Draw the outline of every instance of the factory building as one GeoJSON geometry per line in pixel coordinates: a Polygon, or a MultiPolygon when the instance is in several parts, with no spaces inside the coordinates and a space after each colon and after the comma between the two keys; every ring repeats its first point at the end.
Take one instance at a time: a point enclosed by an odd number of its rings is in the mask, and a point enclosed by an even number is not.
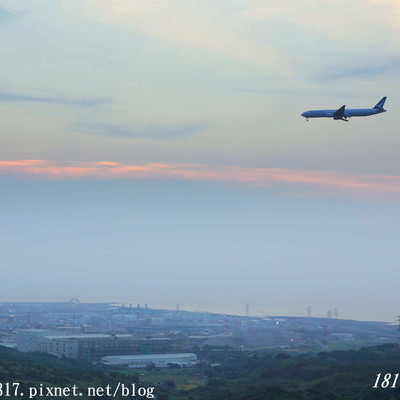
{"type": "Polygon", "coordinates": [[[167,367],[171,365],[178,365],[182,367],[188,367],[196,365],[198,361],[196,354],[190,353],[164,354],[140,355],[132,355],[110,356],[103,357],[101,361],[103,365],[117,367],[140,368],[144,368],[149,366],[162,367],[167,367]]]}
{"type": "Polygon", "coordinates": [[[47,353],[54,355],[58,357],[63,357],[77,359],[100,360],[102,356],[113,354],[126,354],[139,353],[139,349],[140,347],[135,339],[130,335],[114,335],[92,334],[83,334],[81,335],[66,335],[46,336],[45,341],[47,345],[47,353]]]}
{"type": "Polygon", "coordinates": [[[68,335],[57,332],[44,330],[21,330],[17,336],[17,350],[27,352],[43,352],[51,354],[55,356],[75,359],[100,360],[102,356],[114,354],[140,354],[140,343],[130,335],[115,335],[93,334],[68,335]]]}
{"type": "Polygon", "coordinates": [[[83,334],[75,335],[61,334],[55,331],[35,329],[20,330],[17,336],[17,350],[27,352],[42,352],[51,354],[58,357],[62,357],[74,359],[83,359],[91,361],[99,361],[102,357],[111,355],[140,354],[148,354],[174,351],[174,343],[172,339],[162,337],[158,338],[138,339],[129,334],[117,335],[95,334],[83,334]]]}

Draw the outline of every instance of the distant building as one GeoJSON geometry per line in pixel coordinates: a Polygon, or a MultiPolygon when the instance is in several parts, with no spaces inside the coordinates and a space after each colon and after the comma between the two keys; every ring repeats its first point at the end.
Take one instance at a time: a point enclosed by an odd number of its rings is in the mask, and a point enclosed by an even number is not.
{"type": "Polygon", "coordinates": [[[84,359],[94,361],[99,361],[102,357],[111,355],[138,354],[147,354],[173,351],[172,343],[172,339],[163,337],[159,338],[138,339],[129,334],[117,335],[95,334],[87,334],[69,335],[54,331],[37,329],[30,329],[28,330],[20,330],[17,336],[17,350],[25,352],[43,352],[51,354],[55,356],[76,359],[84,359]]]}
{"type": "Polygon", "coordinates": [[[126,354],[139,353],[140,347],[135,339],[130,335],[115,335],[93,334],[84,334],[80,335],[64,335],[46,336],[45,339],[47,346],[47,353],[54,355],[58,357],[63,357],[76,359],[99,360],[103,355],[118,354],[126,354]]]}
{"type": "Polygon", "coordinates": [[[192,353],[182,353],[180,354],[163,354],[141,355],[132,355],[110,356],[103,357],[101,361],[103,365],[110,366],[120,367],[124,366],[130,368],[144,368],[148,366],[163,367],[167,367],[172,364],[184,367],[188,367],[196,365],[198,361],[197,355],[192,353]]]}

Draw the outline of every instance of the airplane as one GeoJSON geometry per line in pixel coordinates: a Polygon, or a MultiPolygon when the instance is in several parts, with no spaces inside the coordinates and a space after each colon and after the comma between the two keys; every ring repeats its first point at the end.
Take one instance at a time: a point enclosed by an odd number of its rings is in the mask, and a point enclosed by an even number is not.
{"type": "Polygon", "coordinates": [[[373,108],[365,109],[346,109],[345,105],[336,110],[312,110],[304,112],[300,115],[307,119],[312,118],[321,118],[325,117],[328,118],[332,118],[335,120],[341,120],[347,122],[349,117],[357,117],[368,116],[386,112],[386,109],[383,108],[387,97],[385,95],[373,108]]]}

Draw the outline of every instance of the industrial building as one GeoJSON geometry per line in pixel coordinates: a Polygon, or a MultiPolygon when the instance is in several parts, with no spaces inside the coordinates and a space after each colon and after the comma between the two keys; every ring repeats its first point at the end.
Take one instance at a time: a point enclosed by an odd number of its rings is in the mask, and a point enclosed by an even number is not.
{"type": "Polygon", "coordinates": [[[117,367],[140,368],[144,368],[149,366],[162,367],[167,367],[171,365],[178,365],[182,367],[187,367],[196,365],[198,361],[197,355],[192,353],[183,353],[179,354],[162,354],[140,355],[132,355],[110,356],[103,357],[101,361],[103,365],[117,367]]]}
{"type": "Polygon", "coordinates": [[[43,352],[51,354],[55,356],[76,359],[100,360],[102,356],[114,354],[140,354],[140,345],[137,340],[130,335],[115,335],[93,334],[66,335],[59,332],[44,330],[21,330],[17,336],[17,348],[19,351],[32,352],[43,352]]]}
{"type": "Polygon", "coordinates": [[[102,356],[112,354],[126,354],[139,352],[139,346],[134,338],[130,335],[114,335],[92,334],[84,334],[80,335],[66,335],[46,336],[45,341],[47,345],[47,353],[54,355],[58,357],[63,357],[76,359],[99,360],[102,356]]]}
{"type": "Polygon", "coordinates": [[[17,336],[17,350],[27,352],[42,352],[51,354],[58,357],[62,357],[74,359],[83,359],[91,361],[99,361],[102,357],[111,355],[140,354],[146,354],[176,351],[173,339],[163,337],[157,338],[138,339],[128,334],[117,335],[97,334],[85,334],[71,335],[49,330],[33,329],[20,330],[17,336]]]}

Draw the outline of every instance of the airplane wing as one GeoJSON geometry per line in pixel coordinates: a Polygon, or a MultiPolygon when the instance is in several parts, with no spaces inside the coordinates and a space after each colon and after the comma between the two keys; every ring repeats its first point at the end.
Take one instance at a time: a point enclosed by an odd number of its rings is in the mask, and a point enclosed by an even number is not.
{"type": "Polygon", "coordinates": [[[333,115],[334,120],[335,119],[338,119],[345,118],[345,105],[344,105],[336,111],[335,112],[333,115]]]}

